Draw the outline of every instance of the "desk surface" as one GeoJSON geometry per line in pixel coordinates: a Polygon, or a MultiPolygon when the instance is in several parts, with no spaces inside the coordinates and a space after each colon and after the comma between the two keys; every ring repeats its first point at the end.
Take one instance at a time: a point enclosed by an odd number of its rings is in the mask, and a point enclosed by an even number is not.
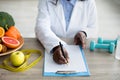
{"type": "MultiPolygon", "coordinates": [[[[120,61],[119,61],[114,58],[114,54],[110,54],[106,51],[100,50],[95,50],[94,52],[90,52],[89,50],[89,46],[87,46],[88,48],[83,51],[85,51],[85,55],[88,65],[91,75],[92,76],[86,77],[44,77],[42,76],[43,66],[43,59],[36,65],[32,68],[24,72],[20,72],[16,73],[17,72],[12,72],[2,69],[0,69],[0,80],[119,80],[120,78],[120,61]]],[[[25,39],[25,43],[22,48],[23,49],[37,49],[42,50],[43,53],[44,49],[41,45],[37,40],[38,39],[32,38],[25,38],[24,41],[25,39]]],[[[9,56],[9,55],[5,56],[0,57],[0,63],[1,63],[3,59],[9,56]]],[[[89,44],[89,41],[88,42],[89,44]]]]}

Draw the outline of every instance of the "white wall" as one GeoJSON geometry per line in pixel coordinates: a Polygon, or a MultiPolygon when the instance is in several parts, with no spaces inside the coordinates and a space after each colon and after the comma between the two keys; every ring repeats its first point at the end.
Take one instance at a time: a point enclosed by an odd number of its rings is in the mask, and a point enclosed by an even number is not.
{"type": "Polygon", "coordinates": [[[34,32],[35,22],[36,24],[37,10],[38,0],[0,0],[0,11],[4,11],[10,13],[13,17],[15,21],[16,25],[16,26],[22,34],[24,38],[25,37],[33,37],[35,36],[34,32]]]}
{"type": "MultiPolygon", "coordinates": [[[[5,11],[10,13],[14,18],[16,23],[16,27],[19,29],[23,36],[24,37],[35,37],[34,31],[35,23],[36,23],[37,11],[38,0],[0,0],[0,11],[5,11]]],[[[98,11],[98,20],[99,32],[99,36],[105,38],[116,38],[118,33],[119,35],[120,33],[120,0],[96,0],[96,3],[98,11]]]]}
{"type": "Polygon", "coordinates": [[[100,37],[109,38],[116,38],[119,33],[120,35],[120,4],[117,2],[120,2],[120,0],[96,0],[96,2],[98,10],[98,18],[99,26],[98,24],[99,28],[99,35],[100,37]]]}

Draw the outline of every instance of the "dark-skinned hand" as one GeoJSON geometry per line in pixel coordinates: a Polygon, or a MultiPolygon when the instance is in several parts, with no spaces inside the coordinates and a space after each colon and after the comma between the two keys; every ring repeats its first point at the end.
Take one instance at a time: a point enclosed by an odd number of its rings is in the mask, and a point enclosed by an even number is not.
{"type": "Polygon", "coordinates": [[[86,47],[86,36],[85,32],[81,31],[77,33],[74,38],[74,43],[77,45],[81,45],[83,49],[86,47]]]}
{"type": "Polygon", "coordinates": [[[61,64],[67,64],[69,61],[68,53],[64,47],[63,48],[63,52],[64,50],[65,57],[63,56],[60,46],[58,46],[54,48],[53,51],[53,59],[56,63],[61,64]]]}

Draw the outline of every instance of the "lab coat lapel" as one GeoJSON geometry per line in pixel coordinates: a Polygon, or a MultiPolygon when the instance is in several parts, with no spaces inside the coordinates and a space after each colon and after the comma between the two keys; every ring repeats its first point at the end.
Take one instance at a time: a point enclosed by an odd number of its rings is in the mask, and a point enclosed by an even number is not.
{"type": "Polygon", "coordinates": [[[66,24],[64,14],[63,8],[61,4],[60,5],[60,0],[58,0],[58,2],[56,6],[55,4],[54,10],[56,14],[56,16],[57,16],[59,20],[61,25],[63,25],[60,27],[62,27],[64,32],[66,32],[66,24]]]}
{"type": "Polygon", "coordinates": [[[72,15],[70,20],[69,27],[67,31],[67,33],[73,33],[71,31],[75,30],[77,26],[76,27],[76,22],[77,24],[79,20],[80,23],[80,19],[82,18],[80,18],[82,13],[81,13],[83,9],[83,2],[82,1],[78,1],[78,3],[77,1],[73,10],[72,15]]]}

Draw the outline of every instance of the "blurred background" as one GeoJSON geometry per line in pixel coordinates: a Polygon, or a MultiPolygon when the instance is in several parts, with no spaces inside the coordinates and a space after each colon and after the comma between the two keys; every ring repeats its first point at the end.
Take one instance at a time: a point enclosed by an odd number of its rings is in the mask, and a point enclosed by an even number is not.
{"type": "MultiPolygon", "coordinates": [[[[15,25],[19,30],[21,33],[23,37],[35,37],[35,33],[34,30],[36,22],[37,12],[38,14],[37,8],[38,4],[38,0],[0,0],[0,11],[4,11],[10,13],[13,17],[15,21],[16,24],[15,25]]],[[[107,38],[113,38],[113,39],[117,37],[118,34],[120,34],[120,0],[95,0],[96,2],[97,9],[98,13],[98,22],[99,32],[98,32],[100,37],[107,38]]]]}

